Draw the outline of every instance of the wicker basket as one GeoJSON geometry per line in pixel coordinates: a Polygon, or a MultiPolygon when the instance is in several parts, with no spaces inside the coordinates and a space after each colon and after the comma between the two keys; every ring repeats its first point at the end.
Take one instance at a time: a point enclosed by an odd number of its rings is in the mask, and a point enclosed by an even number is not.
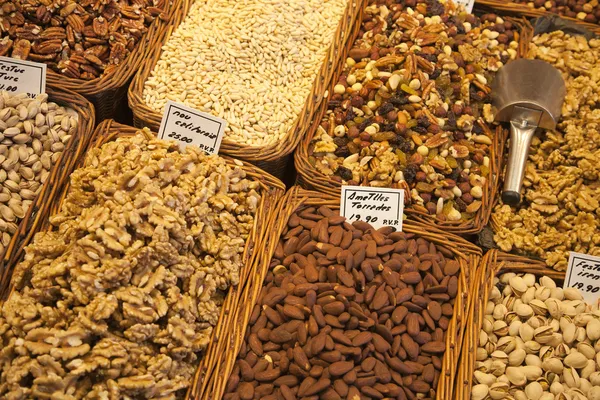
{"type": "Polygon", "coordinates": [[[164,12],[164,19],[157,17],[148,30],[128,57],[112,71],[92,80],[86,80],[67,77],[48,68],[47,73],[47,82],[52,85],[76,92],[84,96],[93,104],[96,109],[97,120],[99,121],[123,115],[121,111],[126,107],[126,95],[127,87],[133,75],[139,68],[142,61],[146,59],[149,51],[161,43],[171,20],[183,12],[181,8],[181,0],[172,0],[167,2],[167,7],[164,12]]]}
{"type": "Polygon", "coordinates": [[[471,396],[471,389],[473,385],[473,377],[475,362],[476,350],[478,346],[480,332],[485,314],[486,307],[493,284],[494,277],[505,272],[530,273],[540,276],[547,276],[556,280],[564,281],[565,273],[556,271],[546,267],[543,263],[517,256],[499,252],[491,249],[484,257],[475,274],[473,289],[469,295],[473,298],[470,302],[471,308],[466,322],[467,328],[464,337],[463,349],[456,377],[456,399],[470,400],[471,396]]]}
{"type": "MultiPolygon", "coordinates": [[[[209,351],[201,366],[201,373],[194,388],[194,393],[198,399],[221,399],[241,346],[244,341],[245,333],[251,314],[259,296],[280,236],[286,226],[290,216],[300,207],[325,205],[339,210],[339,198],[312,191],[308,191],[294,186],[281,201],[278,214],[273,221],[273,228],[266,240],[267,248],[251,281],[246,282],[239,308],[231,312],[230,317],[235,323],[230,324],[231,329],[218,349],[227,351],[209,351]]],[[[437,390],[437,399],[450,399],[454,389],[454,378],[461,347],[465,322],[464,317],[468,309],[467,294],[470,289],[467,279],[467,273],[476,266],[480,258],[480,249],[461,238],[409,221],[403,224],[403,231],[415,234],[444,247],[454,253],[461,266],[459,293],[456,298],[454,313],[446,337],[448,351],[444,355],[442,371],[437,390]]]]}
{"type": "Polygon", "coordinates": [[[10,279],[11,273],[16,263],[22,257],[24,247],[28,244],[39,227],[47,218],[54,200],[59,192],[60,188],[72,171],[76,162],[85,151],[95,123],[94,107],[83,97],[75,93],[56,88],[49,84],[45,91],[49,96],[49,100],[61,105],[70,107],[78,113],[79,123],[76,134],[72,136],[61,156],[52,168],[49,177],[34,200],[30,208],[26,213],[0,261],[0,299],[6,293],[10,279]]]}
{"type": "MultiPolygon", "coordinates": [[[[475,3],[476,7],[483,7],[502,14],[505,15],[509,15],[519,17],[526,17],[533,18],[545,16],[551,16],[556,14],[546,11],[533,8],[521,3],[514,3],[509,1],[493,0],[476,0],[475,3]]],[[[600,27],[598,24],[585,22],[578,19],[565,16],[559,17],[573,22],[597,34],[600,34],[600,27]]]]}
{"type": "MultiPolygon", "coordinates": [[[[499,127],[491,127],[486,129],[486,133],[490,134],[491,130],[495,129],[496,133],[490,149],[490,178],[483,189],[482,206],[471,221],[443,221],[429,214],[423,206],[413,206],[405,207],[405,213],[412,218],[419,221],[455,234],[466,235],[477,233],[487,224],[491,214],[491,206],[494,202],[497,191],[499,174],[504,154],[504,144],[509,132],[499,127]]],[[[307,133],[298,147],[294,155],[296,169],[298,174],[297,183],[308,189],[319,191],[333,195],[339,196],[341,191],[341,183],[323,174],[312,165],[309,159],[309,146],[316,133],[321,121],[326,114],[329,102],[322,102],[312,117],[312,123],[307,133]]],[[[518,53],[519,57],[524,56],[528,51],[528,45],[532,34],[531,27],[525,19],[508,19],[517,26],[521,32],[518,53]]],[[[331,96],[338,77],[341,75],[348,52],[357,37],[358,31],[356,29],[345,47],[340,62],[336,67],[334,74],[335,79],[331,81],[328,89],[331,96]]]]}
{"type": "MultiPolygon", "coordinates": [[[[316,78],[302,110],[295,122],[283,138],[272,144],[257,146],[251,146],[232,141],[225,137],[222,142],[219,153],[229,155],[252,163],[277,177],[282,178],[292,158],[291,154],[295,149],[310,125],[314,112],[322,102],[325,92],[334,77],[335,66],[339,64],[341,55],[346,53],[345,47],[350,37],[358,31],[360,18],[359,14],[363,11],[366,0],[349,1],[332,40],[332,44],[326,54],[321,68],[316,78]]],[[[129,89],[129,103],[134,115],[134,125],[138,127],[146,126],[158,131],[162,118],[162,114],[149,107],[143,99],[143,91],[144,85],[162,54],[161,44],[166,43],[174,29],[178,27],[195,0],[182,0],[181,11],[173,19],[164,38],[149,55],[134,78],[129,89]]]]}
{"type": "MultiPolygon", "coordinates": [[[[270,175],[247,163],[243,163],[241,167],[246,173],[248,178],[258,181],[260,185],[257,191],[261,195],[261,199],[252,232],[246,243],[242,257],[245,262],[240,271],[240,285],[236,287],[231,287],[223,305],[218,324],[214,328],[213,333],[208,350],[208,354],[218,345],[225,343],[218,339],[231,329],[228,325],[232,322],[231,315],[231,310],[237,310],[245,284],[253,279],[259,260],[265,249],[265,240],[267,231],[274,222],[279,201],[285,190],[283,183],[270,175]]],[[[120,137],[133,135],[140,129],[116,123],[112,120],[105,120],[96,127],[93,136],[94,140],[90,148],[97,148],[108,142],[120,137]]],[[[71,184],[66,181],[52,206],[50,215],[54,215],[59,211],[71,184]]],[[[38,227],[38,231],[52,229],[47,216],[38,227]]],[[[228,157],[223,157],[230,166],[240,166],[239,161],[228,157]]],[[[186,395],[186,399],[193,399],[192,385],[186,395]]],[[[80,158],[79,166],[83,165],[83,158],[80,158]]],[[[200,367],[196,375],[200,376],[200,367]]],[[[193,379],[196,384],[197,379],[193,379]]]]}

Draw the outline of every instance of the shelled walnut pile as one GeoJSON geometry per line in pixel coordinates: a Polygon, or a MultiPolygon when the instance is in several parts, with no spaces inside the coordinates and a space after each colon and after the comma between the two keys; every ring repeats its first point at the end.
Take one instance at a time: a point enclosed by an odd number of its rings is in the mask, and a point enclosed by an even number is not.
{"type": "Polygon", "coordinates": [[[46,63],[50,68],[68,77],[88,80],[96,78],[116,68],[133,50],[155,18],[161,14],[167,4],[167,0],[104,0],[100,2],[91,0],[76,1],[70,0],[0,0],[0,31],[2,35],[0,42],[0,56],[9,56],[20,59],[46,63]]]}
{"type": "Polygon", "coordinates": [[[157,139],[147,129],[132,137],[118,139],[90,152],[85,166],[73,173],[70,188],[60,213],[51,219],[55,230],[37,234],[33,243],[27,247],[25,260],[15,270],[16,288],[2,308],[0,315],[0,399],[111,399],[140,398],[174,399],[184,393],[194,375],[198,354],[207,344],[228,287],[237,284],[246,240],[251,233],[259,201],[258,182],[248,180],[240,167],[232,167],[216,155],[208,156],[190,145],[181,153],[176,144],[157,139]]]}
{"type": "Polygon", "coordinates": [[[597,107],[600,97],[600,39],[587,40],[582,36],[571,36],[559,31],[534,37],[530,56],[551,63],[561,71],[567,87],[567,92],[562,111],[562,119],[555,132],[546,132],[532,141],[524,184],[524,201],[517,209],[501,204],[496,207],[493,217],[496,244],[504,251],[515,251],[543,258],[548,265],[558,270],[566,270],[570,250],[600,256],[600,224],[598,218],[600,214],[600,186],[598,182],[600,175],[600,111],[597,107]]]}
{"type": "Polygon", "coordinates": [[[500,67],[517,56],[518,34],[513,24],[493,14],[478,17],[457,11],[452,4],[433,1],[417,3],[414,10],[402,4],[372,5],[367,8],[362,26],[365,33],[355,42],[329,103],[329,109],[309,147],[309,161],[319,172],[345,184],[403,188],[407,191],[406,199],[418,208],[442,220],[455,221],[470,220],[481,207],[484,188],[490,176],[490,147],[495,139],[487,124],[492,121],[489,84],[500,67]]]}

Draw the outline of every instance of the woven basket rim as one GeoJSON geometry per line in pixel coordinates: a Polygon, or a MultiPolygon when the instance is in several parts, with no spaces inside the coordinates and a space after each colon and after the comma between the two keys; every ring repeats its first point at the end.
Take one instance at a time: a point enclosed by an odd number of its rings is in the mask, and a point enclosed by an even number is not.
{"type": "Polygon", "coordinates": [[[29,244],[40,225],[49,213],[55,197],[66,180],[76,162],[87,147],[95,122],[95,114],[93,105],[80,94],[53,85],[49,83],[46,88],[48,100],[75,110],[78,115],[78,125],[77,130],[66,145],[61,157],[52,166],[49,177],[34,200],[31,206],[19,223],[17,229],[0,261],[0,300],[6,295],[10,286],[12,273],[17,263],[23,255],[25,246],[29,244]]]}
{"type": "Polygon", "coordinates": [[[113,70],[94,79],[88,80],[68,77],[57,72],[49,68],[47,70],[47,80],[50,84],[74,91],[85,96],[92,96],[101,94],[110,90],[115,90],[127,84],[147,55],[149,50],[155,47],[161,40],[170,21],[177,13],[181,12],[179,5],[181,0],[171,0],[166,2],[167,6],[164,17],[157,16],[148,28],[148,30],[140,39],[134,48],[122,63],[121,63],[113,70]]]}
{"type": "MultiPolygon", "coordinates": [[[[310,117],[314,111],[324,99],[325,90],[332,78],[332,66],[339,56],[339,47],[346,43],[350,31],[349,27],[353,24],[360,8],[367,0],[349,1],[342,15],[320,68],[316,75],[310,92],[299,115],[283,137],[271,144],[251,145],[237,142],[224,137],[221,144],[220,152],[235,157],[255,162],[273,162],[289,156],[295,149],[310,125],[310,117]]],[[[154,68],[162,53],[162,47],[185,18],[193,4],[193,0],[182,0],[182,12],[176,16],[166,31],[164,38],[147,56],[147,58],[135,75],[129,88],[128,93],[129,106],[133,112],[135,126],[146,126],[157,130],[162,118],[162,114],[149,107],[144,100],[143,95],[144,84],[154,68]]]]}
{"type": "MultiPolygon", "coordinates": [[[[215,354],[211,359],[205,358],[202,368],[205,374],[197,384],[194,392],[199,399],[210,399],[221,398],[223,394],[244,337],[250,316],[264,283],[271,259],[283,230],[291,214],[297,209],[307,206],[314,206],[327,205],[334,209],[339,209],[339,199],[333,196],[314,191],[309,191],[294,185],[281,200],[277,216],[277,227],[271,231],[270,238],[266,240],[269,245],[260,264],[261,268],[255,276],[255,280],[246,287],[244,310],[238,310],[233,332],[228,332],[229,341],[234,351],[229,351],[224,354],[215,354]]],[[[438,386],[437,395],[438,400],[449,398],[453,392],[454,378],[465,326],[461,313],[468,309],[467,298],[468,286],[466,276],[470,269],[474,269],[479,261],[480,250],[462,238],[409,220],[403,227],[403,231],[414,233],[450,250],[461,264],[460,284],[462,288],[456,298],[454,314],[447,332],[457,329],[457,335],[447,335],[447,348],[453,350],[446,352],[443,362],[443,369],[438,386]]]]}

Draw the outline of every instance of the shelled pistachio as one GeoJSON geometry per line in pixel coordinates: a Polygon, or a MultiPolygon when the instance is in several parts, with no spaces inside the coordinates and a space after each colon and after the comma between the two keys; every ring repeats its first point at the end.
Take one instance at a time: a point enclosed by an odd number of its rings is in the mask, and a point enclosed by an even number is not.
{"type": "Polygon", "coordinates": [[[479,337],[471,398],[475,400],[511,398],[517,400],[583,400],[600,398],[600,313],[597,306],[590,306],[583,301],[581,293],[575,288],[562,289],[549,277],[538,278],[532,274],[505,273],[494,279],[494,285],[491,291],[479,337]]]}
{"type": "Polygon", "coordinates": [[[442,220],[457,221],[471,219],[481,207],[486,185],[490,176],[492,133],[487,125],[492,119],[489,82],[500,67],[517,56],[518,35],[513,24],[493,14],[477,17],[455,9],[453,5],[434,1],[416,3],[414,10],[402,3],[386,5],[372,5],[367,8],[362,27],[365,33],[355,42],[329,103],[329,109],[309,147],[309,162],[320,172],[342,183],[386,187],[404,188],[407,192],[406,201],[442,220]]]}

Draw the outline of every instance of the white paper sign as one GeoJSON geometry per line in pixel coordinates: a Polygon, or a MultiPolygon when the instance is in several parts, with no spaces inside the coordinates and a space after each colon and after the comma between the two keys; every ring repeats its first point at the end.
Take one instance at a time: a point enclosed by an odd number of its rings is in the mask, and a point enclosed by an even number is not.
{"type": "Polygon", "coordinates": [[[0,57],[0,90],[4,90],[10,93],[26,93],[32,98],[41,93],[45,93],[46,83],[46,64],[27,61],[5,57],[0,57]]]}
{"type": "Polygon", "coordinates": [[[386,226],[394,226],[398,231],[402,231],[402,222],[404,203],[404,189],[379,188],[356,186],[342,186],[340,214],[345,217],[351,222],[360,220],[368,223],[377,229],[386,226]]]}
{"type": "Polygon", "coordinates": [[[191,144],[197,146],[209,154],[217,154],[227,125],[226,121],[207,113],[202,112],[175,102],[168,101],[166,105],[158,135],[159,138],[167,140],[178,140],[182,149],[191,144]]]}
{"type": "Polygon", "coordinates": [[[454,3],[458,5],[463,5],[465,8],[467,13],[472,13],[472,11],[474,4],[474,0],[454,0],[454,3]]]}
{"type": "Polygon", "coordinates": [[[600,257],[592,256],[575,252],[570,252],[569,261],[563,288],[573,287],[580,290],[585,301],[591,304],[596,304],[600,296],[600,257]]]}

